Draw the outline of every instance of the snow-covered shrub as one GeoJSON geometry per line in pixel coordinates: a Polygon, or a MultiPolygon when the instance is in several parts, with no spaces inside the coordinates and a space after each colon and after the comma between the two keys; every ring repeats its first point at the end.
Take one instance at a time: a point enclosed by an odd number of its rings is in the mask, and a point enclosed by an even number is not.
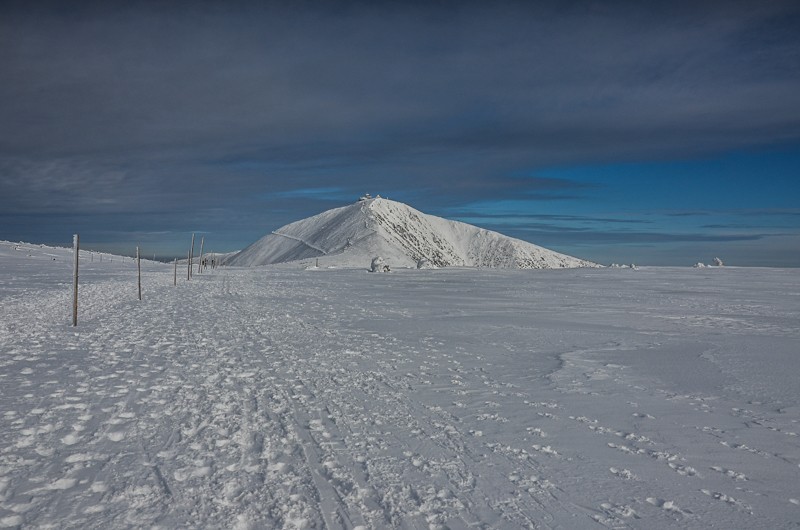
{"type": "Polygon", "coordinates": [[[713,261],[716,266],[720,267],[724,266],[724,264],[722,260],[720,258],[716,257],[715,257],[713,261]]]}

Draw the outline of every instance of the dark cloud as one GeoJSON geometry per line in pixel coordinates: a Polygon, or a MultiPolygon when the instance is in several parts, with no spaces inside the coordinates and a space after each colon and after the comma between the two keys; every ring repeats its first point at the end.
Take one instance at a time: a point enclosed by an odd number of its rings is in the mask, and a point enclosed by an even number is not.
{"type": "Polygon", "coordinates": [[[561,227],[549,233],[533,228],[529,230],[523,227],[519,232],[526,232],[536,231],[537,238],[543,241],[548,240],[560,240],[558,244],[565,245],[579,243],[634,244],[649,243],[653,244],[683,242],[729,242],[758,240],[777,234],[749,234],[727,235],[700,233],[672,233],[629,231],[574,230],[565,230],[561,227]]]}
{"type": "Polygon", "coordinates": [[[800,216],[800,209],[794,208],[741,208],[737,209],[726,209],[673,211],[651,212],[654,215],[662,215],[670,217],[695,217],[714,216],[724,214],[749,217],[786,217],[790,218],[800,216]]]}
{"type": "Polygon", "coordinates": [[[652,142],[643,133],[684,145],[712,142],[756,141],[755,131],[796,137],[797,116],[785,110],[797,108],[797,35],[786,31],[776,43],[771,24],[797,12],[791,3],[731,4],[693,8],[688,3],[667,9],[609,3],[602,7],[589,2],[565,9],[558,3],[500,3],[488,7],[473,3],[426,6],[419,4],[349,4],[337,9],[234,3],[229,9],[211,6],[168,8],[133,3],[133,7],[89,8],[77,13],[18,11],[4,17],[0,62],[8,80],[0,90],[5,102],[2,150],[20,153],[157,152],[164,149],[228,153],[253,148],[314,147],[317,143],[376,151],[378,155],[477,149],[525,150],[543,158],[582,153],[591,156],[626,139],[639,151],[652,142]],[[676,128],[689,137],[675,137],[676,128]]]}
{"type": "Polygon", "coordinates": [[[463,217],[469,217],[472,219],[483,219],[487,222],[497,219],[507,220],[515,222],[523,222],[527,220],[541,220],[589,223],[593,225],[599,223],[624,224],[652,224],[653,220],[649,220],[626,218],[616,218],[569,215],[547,214],[510,214],[475,212],[470,212],[467,210],[460,214],[463,217]]]}
{"type": "Polygon", "coordinates": [[[670,217],[699,217],[712,215],[718,212],[706,211],[695,210],[693,211],[677,211],[663,212],[660,214],[670,217]]]}
{"type": "MultiPolygon", "coordinates": [[[[336,188],[335,197],[380,192],[425,208],[444,209],[484,198],[558,200],[586,198],[593,191],[582,183],[537,177],[536,169],[552,165],[683,157],[800,140],[800,6],[795,2],[585,2],[331,2],[323,6],[308,2],[21,3],[3,2],[0,15],[0,210],[19,213],[106,215],[147,211],[168,224],[192,212],[217,209],[254,227],[275,226],[318,211],[319,194],[296,195],[286,202],[293,190],[336,188]]],[[[232,235],[237,223],[218,217],[232,235]]]]}
{"type": "Polygon", "coordinates": [[[537,244],[562,252],[596,261],[603,264],[633,262],[644,265],[659,265],[690,266],[699,261],[710,262],[716,256],[720,256],[730,265],[794,267],[797,263],[800,253],[796,246],[799,237],[795,234],[744,231],[734,234],[716,234],[703,231],[688,232],[638,231],[615,229],[566,227],[560,224],[547,224],[527,223],[519,227],[481,223],[484,228],[496,230],[520,239],[533,241],[537,244]]]}

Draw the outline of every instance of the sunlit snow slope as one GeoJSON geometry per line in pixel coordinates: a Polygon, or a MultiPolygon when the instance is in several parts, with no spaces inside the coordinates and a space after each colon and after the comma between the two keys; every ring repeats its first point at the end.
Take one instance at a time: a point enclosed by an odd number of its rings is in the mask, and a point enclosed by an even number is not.
{"type": "Polygon", "coordinates": [[[257,266],[313,258],[318,258],[321,264],[328,266],[367,266],[374,256],[383,256],[392,266],[415,266],[422,258],[437,266],[468,266],[510,268],[564,268],[597,266],[590,262],[554,252],[536,245],[463,223],[448,220],[422,213],[402,203],[380,198],[376,198],[330,210],[309,218],[289,224],[261,238],[227,262],[232,266],[257,266]]]}

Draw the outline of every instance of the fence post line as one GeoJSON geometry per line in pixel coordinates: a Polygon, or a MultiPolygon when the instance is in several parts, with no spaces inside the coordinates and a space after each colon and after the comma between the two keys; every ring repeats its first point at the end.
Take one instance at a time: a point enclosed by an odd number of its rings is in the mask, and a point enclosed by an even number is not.
{"type": "Polygon", "coordinates": [[[74,234],[73,238],[74,256],[73,279],[73,321],[72,323],[73,327],[77,327],[78,305],[78,283],[79,261],[79,234],[74,234]]]}

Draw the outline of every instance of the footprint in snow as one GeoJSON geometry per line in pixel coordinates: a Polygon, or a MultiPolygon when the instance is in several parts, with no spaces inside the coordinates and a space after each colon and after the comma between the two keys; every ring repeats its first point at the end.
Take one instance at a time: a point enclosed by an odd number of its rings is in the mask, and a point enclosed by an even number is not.
{"type": "Polygon", "coordinates": [[[109,432],[106,436],[108,439],[114,442],[118,442],[122,441],[125,437],[125,432],[116,431],[114,432],[109,432]]]}
{"type": "Polygon", "coordinates": [[[615,467],[608,468],[611,473],[620,478],[628,480],[637,480],[637,476],[634,473],[627,469],[619,469],[615,467]]]}
{"type": "Polygon", "coordinates": [[[549,456],[558,457],[561,455],[549,445],[543,446],[536,444],[531,447],[536,451],[545,454],[549,456]]]}
{"type": "Polygon", "coordinates": [[[65,445],[73,445],[79,442],[80,441],[80,437],[75,435],[76,434],[69,434],[61,438],[61,442],[65,445]]]}
{"type": "Polygon", "coordinates": [[[749,511],[750,507],[742,502],[726,494],[720,492],[716,492],[706,489],[699,490],[704,494],[713,498],[724,502],[728,504],[739,508],[744,509],[749,511]]]}
{"type": "Polygon", "coordinates": [[[89,490],[93,492],[94,493],[103,493],[107,492],[109,488],[108,487],[104,482],[100,481],[93,483],[89,490]]]}
{"type": "Polygon", "coordinates": [[[50,490],[64,490],[72,488],[78,481],[75,479],[63,478],[55,481],[46,486],[45,489],[50,490]]]}
{"type": "Polygon", "coordinates": [[[626,505],[617,505],[610,503],[602,503],[600,507],[604,515],[594,515],[592,518],[597,522],[605,526],[618,527],[622,524],[622,519],[630,518],[632,517],[638,519],[639,517],[633,509],[626,505]]]}
{"type": "Polygon", "coordinates": [[[21,516],[17,515],[12,515],[14,516],[9,516],[0,518],[0,528],[9,528],[21,526],[24,520],[21,516]]]}
{"type": "Polygon", "coordinates": [[[211,466],[199,466],[197,467],[188,467],[176,470],[173,474],[176,481],[181,482],[185,481],[191,478],[202,477],[207,476],[211,474],[211,466]]]}
{"type": "Polygon", "coordinates": [[[683,510],[676,505],[674,501],[661,499],[652,497],[649,497],[645,500],[650,504],[666,511],[678,513],[684,515],[691,512],[683,510]]]}
{"type": "Polygon", "coordinates": [[[738,481],[747,481],[748,479],[746,475],[720,466],[712,466],[711,469],[718,472],[723,474],[738,481]]]}
{"type": "Polygon", "coordinates": [[[100,460],[104,458],[104,455],[95,454],[89,453],[75,453],[65,458],[65,462],[70,463],[80,463],[89,462],[93,460],[100,460]]]}
{"type": "Polygon", "coordinates": [[[686,466],[670,462],[668,466],[679,474],[685,476],[696,476],[702,479],[702,475],[699,474],[696,469],[690,466],[686,466]]]}
{"type": "Polygon", "coordinates": [[[55,452],[54,448],[42,445],[39,445],[35,448],[35,452],[39,455],[48,458],[52,456],[55,452]]]}
{"type": "Polygon", "coordinates": [[[283,474],[288,472],[291,470],[291,466],[289,464],[281,462],[277,462],[279,463],[270,464],[267,468],[268,471],[273,472],[279,474],[283,474]]]}

